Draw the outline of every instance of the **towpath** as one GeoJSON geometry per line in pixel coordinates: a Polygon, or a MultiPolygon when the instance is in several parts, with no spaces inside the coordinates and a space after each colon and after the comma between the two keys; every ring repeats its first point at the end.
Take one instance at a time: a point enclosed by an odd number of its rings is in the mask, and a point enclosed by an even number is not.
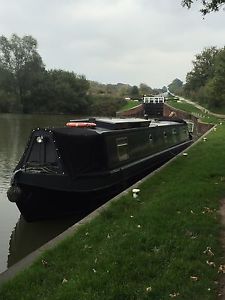
{"type": "Polygon", "coordinates": [[[213,116],[223,119],[225,119],[225,115],[224,114],[220,114],[214,113],[204,107],[197,103],[185,98],[181,97],[179,97],[180,99],[181,100],[194,106],[202,111],[202,112],[213,115],[213,116]]]}

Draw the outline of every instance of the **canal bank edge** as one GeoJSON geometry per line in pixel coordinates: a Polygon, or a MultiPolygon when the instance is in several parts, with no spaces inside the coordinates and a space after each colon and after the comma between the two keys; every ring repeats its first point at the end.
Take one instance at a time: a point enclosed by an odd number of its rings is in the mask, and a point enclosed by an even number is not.
{"type": "MultiPolygon", "coordinates": [[[[167,166],[178,157],[176,156],[162,166],[134,184],[107,202],[103,205],[75,224],[56,237],[45,244],[33,252],[29,254],[24,258],[8,269],[0,274],[0,285],[4,284],[7,281],[11,279],[24,269],[29,267],[33,262],[47,250],[51,249],[55,247],[62,241],[69,236],[73,234],[83,225],[89,222],[104,211],[112,202],[117,201],[124,195],[128,194],[133,188],[137,188],[139,185],[159,172],[167,166]]],[[[177,155],[181,155],[189,149],[204,139],[208,134],[217,126],[215,125],[190,146],[179,154],[177,155]]]]}

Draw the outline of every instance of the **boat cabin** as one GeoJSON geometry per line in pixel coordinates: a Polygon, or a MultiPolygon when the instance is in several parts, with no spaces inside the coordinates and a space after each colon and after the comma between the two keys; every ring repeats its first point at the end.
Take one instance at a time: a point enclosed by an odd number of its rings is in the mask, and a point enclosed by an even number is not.
{"type": "Polygon", "coordinates": [[[73,123],[77,123],[77,128],[71,127],[44,129],[36,129],[31,136],[26,150],[17,168],[24,168],[28,172],[34,173],[37,172],[61,174],[67,173],[71,176],[78,176],[92,172],[112,170],[137,161],[180,143],[185,142],[188,138],[188,130],[186,122],[164,121],[157,121],[134,118],[123,119],[111,118],[113,119],[104,118],[92,119],[72,120],[68,124],[73,123]],[[91,127],[84,125],[90,123],[96,125],[91,127]]]}

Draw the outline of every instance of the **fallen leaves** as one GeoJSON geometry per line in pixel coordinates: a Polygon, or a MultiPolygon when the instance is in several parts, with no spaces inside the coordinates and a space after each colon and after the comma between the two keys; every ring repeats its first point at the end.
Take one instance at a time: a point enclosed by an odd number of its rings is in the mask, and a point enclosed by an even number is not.
{"type": "Polygon", "coordinates": [[[146,288],[146,292],[151,292],[152,291],[152,287],[150,286],[146,288]]]}
{"type": "Polygon", "coordinates": [[[155,246],[154,247],[152,250],[154,253],[158,253],[160,250],[160,248],[155,246]]]}
{"type": "Polygon", "coordinates": [[[198,237],[198,235],[188,230],[187,230],[185,235],[191,238],[192,239],[197,239],[198,237]]]}
{"type": "Polygon", "coordinates": [[[92,246],[90,246],[86,244],[84,245],[84,249],[92,249],[92,246]]]}
{"type": "Polygon", "coordinates": [[[62,281],[62,284],[64,284],[68,282],[68,281],[65,277],[62,281]]]}
{"type": "Polygon", "coordinates": [[[190,279],[194,282],[198,281],[200,279],[196,276],[190,276],[190,279]]]}
{"type": "Polygon", "coordinates": [[[214,256],[214,252],[213,254],[211,247],[207,247],[206,250],[203,251],[203,253],[209,255],[210,256],[214,256]]]}
{"type": "Polygon", "coordinates": [[[207,265],[214,267],[216,267],[216,266],[215,262],[211,261],[207,261],[209,260],[206,261],[207,265]]]}
{"type": "Polygon", "coordinates": [[[217,210],[213,209],[212,209],[208,207],[204,207],[202,213],[202,214],[206,214],[206,213],[210,214],[215,212],[217,210]]]}
{"type": "Polygon", "coordinates": [[[222,273],[225,274],[225,264],[221,264],[223,265],[220,265],[218,269],[218,273],[222,273]]]}
{"type": "Polygon", "coordinates": [[[180,294],[179,292],[175,292],[170,294],[169,295],[170,298],[175,298],[181,295],[180,294]]]}
{"type": "Polygon", "coordinates": [[[43,259],[42,258],[41,262],[44,267],[47,267],[48,266],[48,262],[43,259]]]}

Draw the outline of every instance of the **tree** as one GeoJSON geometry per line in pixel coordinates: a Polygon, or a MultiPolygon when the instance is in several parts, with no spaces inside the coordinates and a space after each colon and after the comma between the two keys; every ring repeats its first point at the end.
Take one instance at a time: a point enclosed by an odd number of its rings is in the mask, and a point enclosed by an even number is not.
{"type": "Polygon", "coordinates": [[[113,97],[110,95],[103,96],[97,95],[99,96],[93,96],[91,100],[92,100],[92,102],[89,108],[89,109],[88,113],[92,115],[99,116],[108,116],[113,117],[111,116],[116,116],[116,112],[122,108],[126,103],[126,100],[117,97],[113,97]]]}
{"type": "Polygon", "coordinates": [[[142,83],[141,83],[139,87],[139,94],[144,95],[149,95],[153,93],[153,92],[152,88],[147,85],[148,84],[142,83]]]}
{"type": "Polygon", "coordinates": [[[168,85],[169,91],[176,94],[181,94],[183,85],[183,82],[179,79],[177,78],[173,80],[171,84],[168,85]]]}
{"type": "Polygon", "coordinates": [[[212,78],[213,78],[215,70],[215,60],[219,50],[215,47],[208,47],[210,48],[206,48],[201,52],[203,53],[198,54],[195,56],[195,60],[193,62],[193,68],[191,72],[187,73],[186,80],[185,90],[188,95],[190,91],[196,91],[203,86],[205,86],[208,80],[212,78]]]}
{"type": "Polygon", "coordinates": [[[137,86],[135,84],[132,88],[130,93],[132,98],[136,98],[139,97],[139,90],[137,86]]]}
{"type": "Polygon", "coordinates": [[[223,48],[218,54],[216,58],[215,67],[215,74],[213,78],[208,82],[205,88],[205,93],[208,103],[210,107],[218,107],[225,106],[225,48],[223,48]]]}
{"type": "Polygon", "coordinates": [[[217,49],[214,47],[204,49],[201,54],[196,55],[196,59],[193,63],[194,66],[192,71],[187,74],[185,88],[186,95],[190,97],[193,100],[202,103],[207,106],[211,109],[216,109],[217,112],[221,107],[225,107],[225,47],[221,49],[217,49]]]}
{"type": "Polygon", "coordinates": [[[29,94],[25,97],[24,102],[25,112],[31,113],[32,112],[37,112],[66,113],[70,113],[79,114],[86,113],[89,105],[89,98],[87,94],[89,87],[89,83],[83,75],[78,75],[73,72],[69,72],[61,70],[50,70],[43,73],[41,77],[37,78],[36,84],[31,91],[31,94],[29,94]]]}
{"type": "MultiPolygon", "coordinates": [[[[225,0],[201,0],[202,4],[202,8],[200,10],[203,15],[205,15],[211,12],[215,11],[219,11],[225,3],[225,0]]],[[[190,9],[193,3],[193,0],[183,0],[182,3],[183,6],[188,8],[190,9]]]]}
{"type": "Polygon", "coordinates": [[[31,36],[25,36],[21,38],[17,35],[13,34],[9,40],[4,36],[0,36],[0,69],[6,76],[4,76],[4,85],[7,85],[7,89],[13,90],[23,110],[23,100],[27,93],[31,88],[35,79],[36,75],[44,70],[44,65],[40,56],[37,51],[37,41],[31,36]]]}
{"type": "Polygon", "coordinates": [[[162,92],[165,93],[167,92],[167,87],[165,86],[162,87],[162,92]]]}

